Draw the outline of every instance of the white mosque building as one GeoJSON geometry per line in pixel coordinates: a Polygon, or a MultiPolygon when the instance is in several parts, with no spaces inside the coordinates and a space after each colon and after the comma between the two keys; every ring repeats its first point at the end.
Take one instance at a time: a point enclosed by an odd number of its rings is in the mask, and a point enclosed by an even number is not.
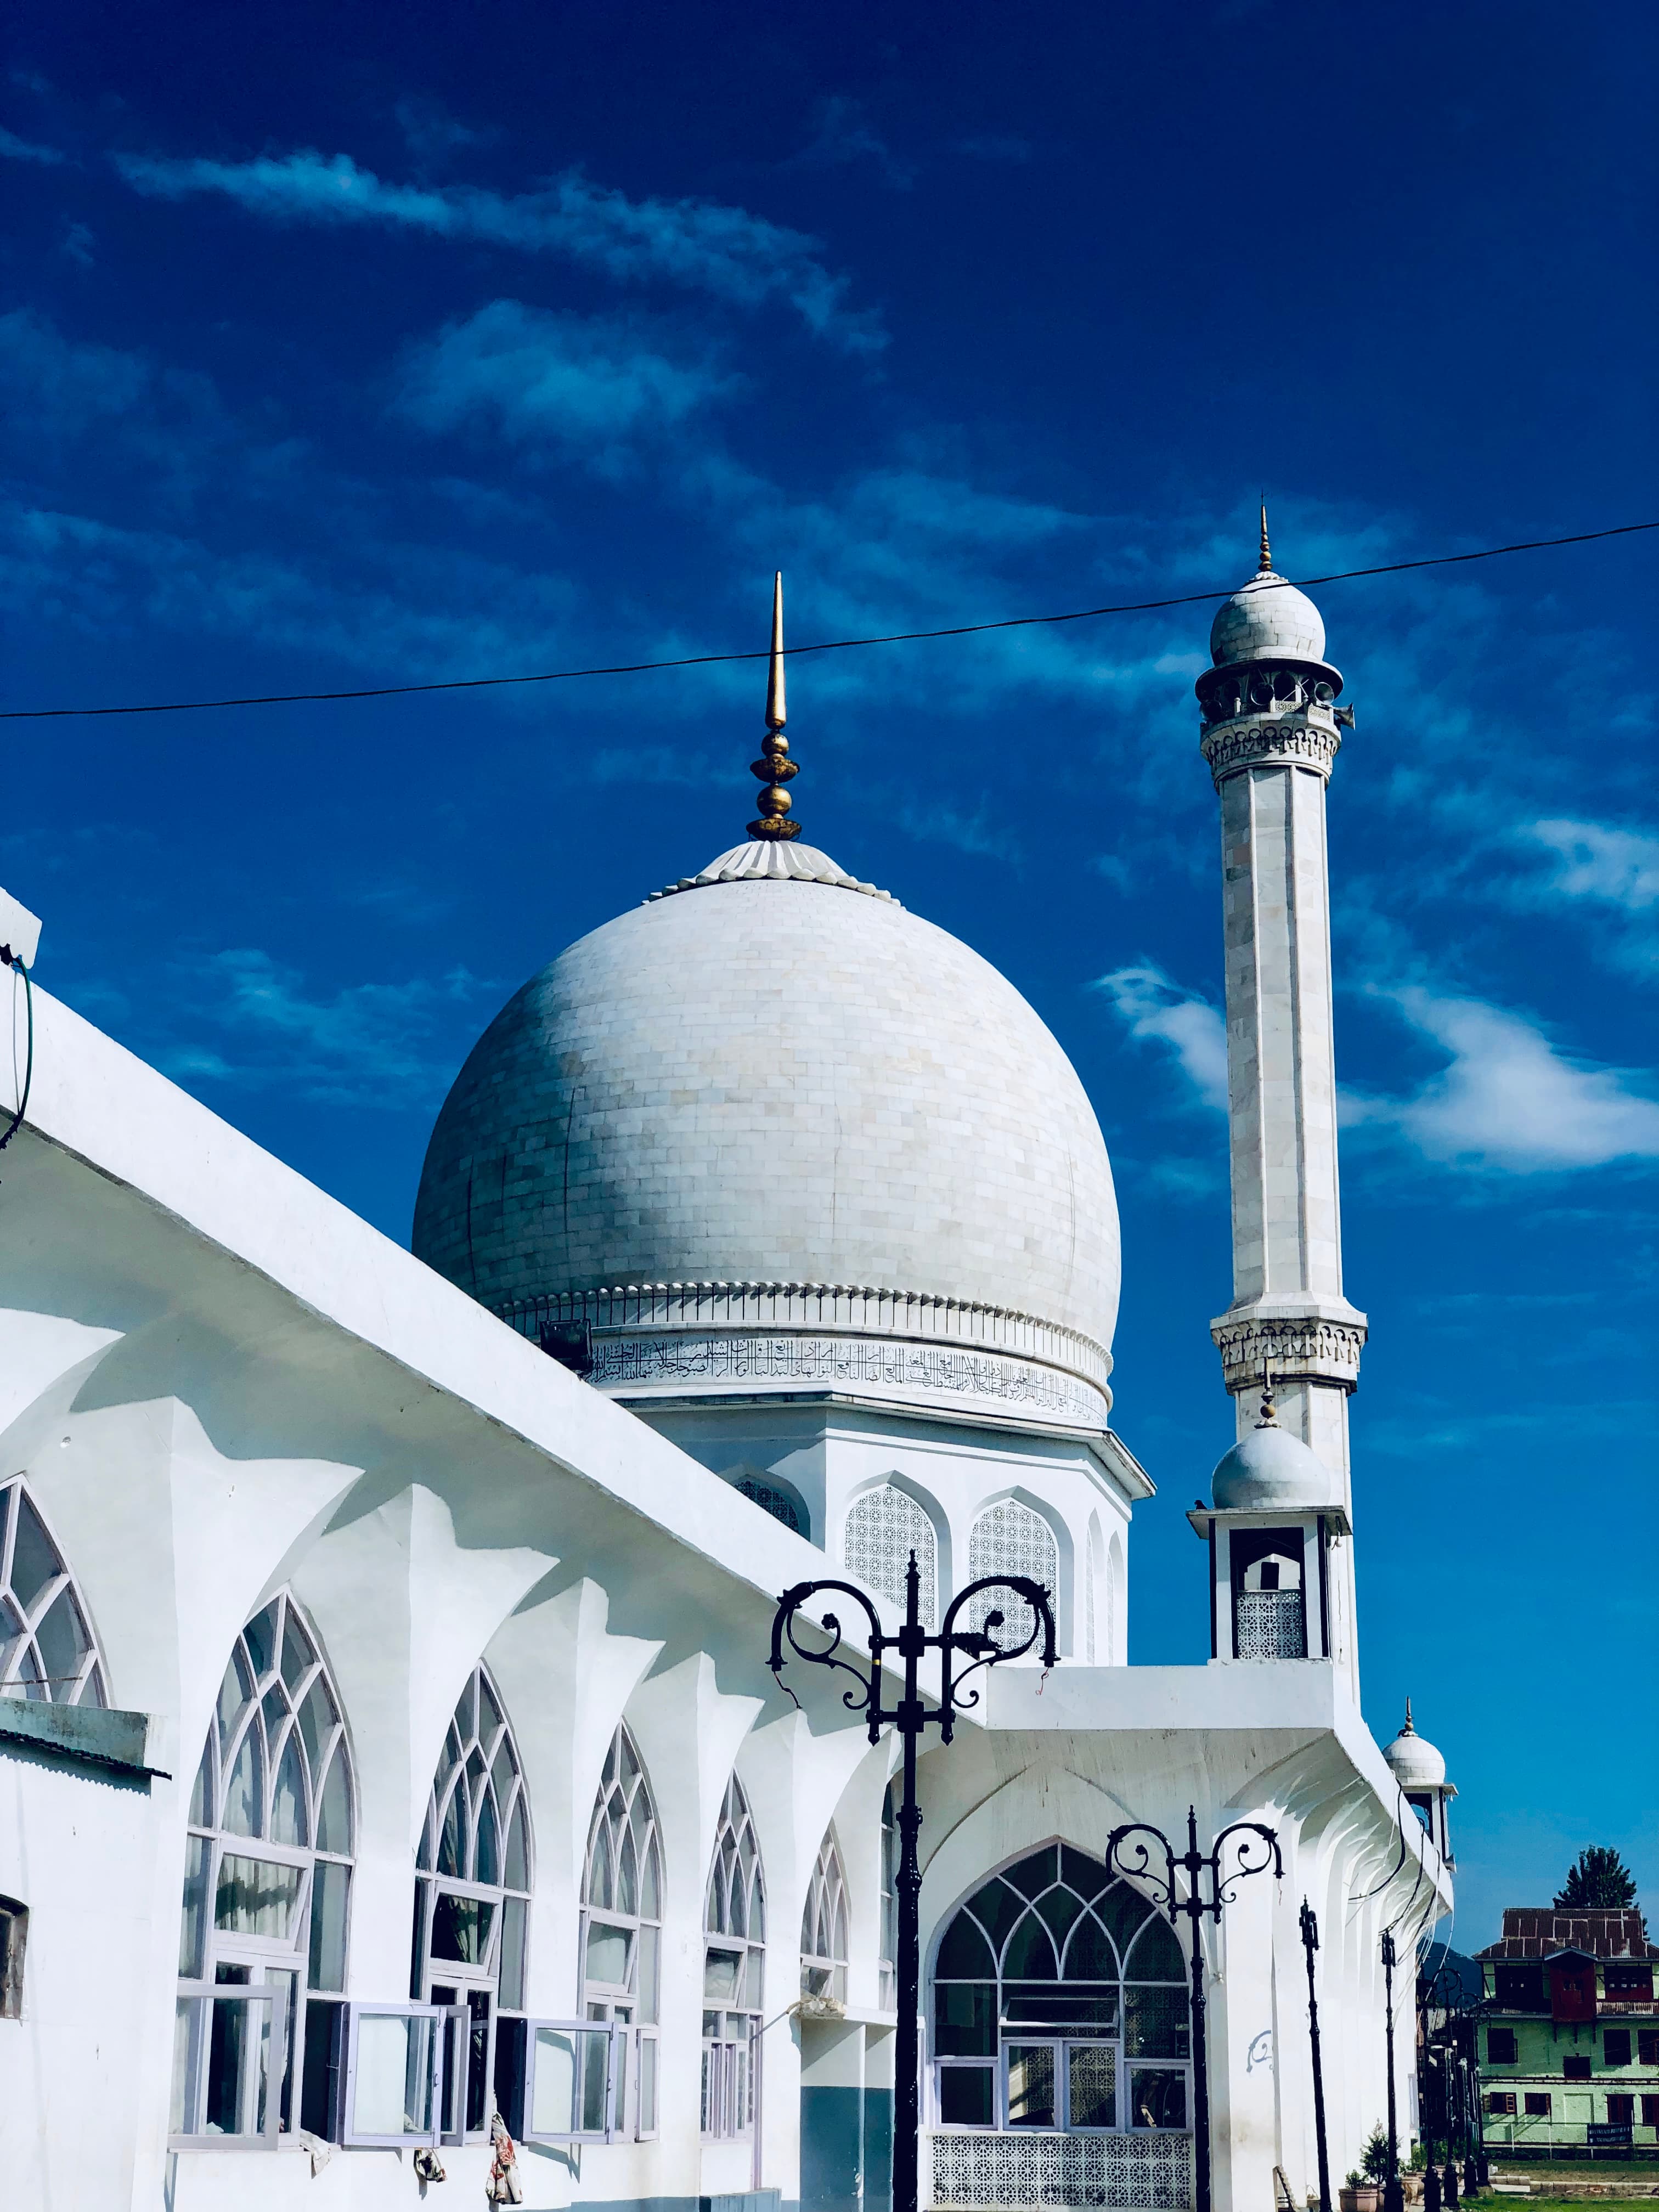
{"type": "MultiPolygon", "coordinates": [[[[1366,1328],[1341,1279],[1324,802],[1345,718],[1317,611],[1269,562],[1219,611],[1198,700],[1222,817],[1235,1283],[1212,1328],[1237,1431],[1191,1520],[1212,1595],[1208,1663],[1127,1664],[1129,1527],[1154,1485],[1110,1425],[1120,1249],[1111,1171],[1094,1111],[1059,1042],[977,953],[795,837],[778,657],[750,840],[598,927],[522,988],[477,1042],[437,1121],[404,1252],[42,991],[33,991],[27,1102],[0,1170],[0,2191],[7,2212],[368,2212],[429,2199],[659,2212],[881,2212],[889,2202],[896,2033],[893,1743],[874,1746],[818,1668],[767,1669],[777,1594],[826,1574],[858,1583],[892,1616],[913,1554],[929,1622],[969,1580],[1012,1571],[1049,1589],[1060,1662],[991,1671],[981,1705],[922,1757],[923,2207],[1188,2206],[1195,2191],[1193,2053],[1184,1954],[1148,1887],[1102,1863],[1115,1826],[1269,1826],[1283,1866],[1245,1881],[1203,1934],[1214,2199],[1219,2212],[1304,2204],[1317,2172],[1301,1905],[1314,1905],[1331,2172],[1340,2175],[1386,2106],[1381,1933],[1409,1942],[1452,1903],[1443,1763],[1416,1736],[1381,1753],[1359,1716],[1347,1413],[1366,1328]]],[[[21,1039],[38,924],[9,899],[0,914],[21,1039]]],[[[1412,2111],[1411,2034],[1400,2035],[1398,2107],[1412,2111]]]]}

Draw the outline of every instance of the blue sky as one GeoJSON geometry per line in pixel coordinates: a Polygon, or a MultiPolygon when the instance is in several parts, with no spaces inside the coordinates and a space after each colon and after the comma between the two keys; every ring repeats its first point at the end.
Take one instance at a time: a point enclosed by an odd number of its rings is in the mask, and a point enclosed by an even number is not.
{"type": "MultiPolygon", "coordinates": [[[[1301,575],[1636,520],[1654,507],[1651,12],[1455,3],[1429,14],[1275,4],[951,9],[112,7],[22,0],[0,86],[0,574],[4,704],[75,704],[422,680],[760,644],[777,564],[798,640],[1201,590],[1249,573],[1262,489],[1282,569],[1301,575]]],[[[1366,1713],[1385,1741],[1409,1691],[1460,1786],[1461,1943],[1486,1941],[1504,1902],[1545,1902],[1582,1843],[1619,1844],[1659,1905],[1653,1643],[1656,912],[1650,538],[1322,588],[1318,592],[1359,723],[1338,765],[1330,808],[1349,1291],[1373,1326],[1353,1416],[1366,1713]]],[[[393,1235],[405,1237],[426,1132],[465,1049],[501,1000],[563,944],[738,840],[750,811],[761,680],[744,667],[483,695],[10,726],[0,879],[46,916],[41,981],[393,1235]]],[[[1162,1491],[1135,1522],[1131,1640],[1138,1660],[1196,1660],[1206,1646],[1202,1559],[1181,1515],[1231,1435],[1207,1322],[1229,1299],[1215,809],[1191,701],[1209,610],[798,661],[789,687],[808,838],[981,949],[1030,995],[1079,1064],[1111,1145],[1125,1220],[1117,1421],[1162,1491]]]]}

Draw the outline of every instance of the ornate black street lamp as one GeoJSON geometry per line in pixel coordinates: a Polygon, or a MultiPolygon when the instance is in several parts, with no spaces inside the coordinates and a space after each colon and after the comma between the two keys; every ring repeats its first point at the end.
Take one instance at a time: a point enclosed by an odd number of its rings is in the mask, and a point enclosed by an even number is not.
{"type": "Polygon", "coordinates": [[[1188,1919],[1190,1957],[1191,2035],[1194,2064],[1194,2121],[1196,2212],[1211,2212],[1212,2186],[1204,1969],[1200,1929],[1206,1914],[1218,1923],[1237,1880],[1270,1867],[1282,1878],[1283,1868],[1276,1832],[1259,1822],[1240,1820],[1221,1832],[1207,1854],[1198,1849],[1195,1808],[1188,1806],[1187,1850],[1178,1856],[1162,1831],[1146,1822],[1127,1823],[1111,1832],[1103,1856],[1107,1868],[1148,1887],[1154,1904],[1176,1927],[1182,1916],[1188,1919]],[[1129,1838],[1151,1838],[1164,1857],[1164,1873],[1155,1871],[1152,1850],[1143,1839],[1125,1856],[1129,1838]],[[1185,1895],[1177,1894],[1176,1868],[1185,1870],[1185,1895]],[[1233,1838],[1231,1868],[1223,1868],[1233,1838]]]}
{"type": "Polygon", "coordinates": [[[929,1634],[920,1615],[920,1571],[913,1552],[907,1568],[905,1622],[895,1635],[885,1632],[869,1599],[851,1583],[832,1579],[800,1583],[782,1594],[774,1623],[770,1668],[781,1684],[786,1637],[790,1652],[810,1662],[845,1671],[854,1680],[842,1700],[849,1711],[866,1716],[870,1742],[878,1743],[884,1724],[895,1724],[903,1745],[902,1799],[898,1813],[901,1848],[896,1879],[897,2017],[892,2172],[892,2212],[917,2212],[921,2113],[919,2057],[920,1973],[919,1899],[921,1880],[916,1840],[922,1817],[916,1799],[917,1745],[927,1726],[937,1725],[941,1743],[951,1742],[956,1714],[977,1705],[980,1692],[962,1687],[977,1668],[1024,1656],[1042,1638],[1044,1668],[1056,1665],[1056,1632],[1048,1594],[1041,1583],[1022,1576],[991,1576],[972,1582],[951,1601],[938,1634],[929,1634]],[[830,1591],[846,1596],[862,1610],[868,1622],[868,1670],[841,1656],[845,1633],[835,1613],[823,1613],[820,1625],[831,1636],[827,1649],[811,1650],[797,1639],[799,1610],[808,1599],[830,1591]],[[1010,1592],[1030,1608],[1030,1627],[1022,1640],[1002,1645],[988,1632],[1005,1626],[1000,1610],[988,1611],[981,1631],[956,1626],[963,1607],[984,1593],[1010,1592]],[[887,1651],[896,1651],[902,1662],[902,1695],[890,1709],[881,1702],[882,1661],[887,1651]],[[921,1661],[931,1649],[941,1655],[937,1704],[931,1711],[924,1706],[919,1674],[921,1661]]]}
{"type": "Polygon", "coordinates": [[[1397,1956],[1391,1930],[1384,1929],[1381,1940],[1381,1955],[1385,1974],[1388,2165],[1382,2199],[1382,2212],[1403,2212],[1404,2197],[1399,2167],[1395,2046],[1394,1974],[1397,1956]]]}
{"type": "Polygon", "coordinates": [[[1318,2022],[1315,1962],[1319,1942],[1317,1918],[1305,1897],[1299,1913],[1299,1929],[1306,1960],[1318,2172],[1320,2212],[1332,2212],[1320,2033],[1318,2022]]]}

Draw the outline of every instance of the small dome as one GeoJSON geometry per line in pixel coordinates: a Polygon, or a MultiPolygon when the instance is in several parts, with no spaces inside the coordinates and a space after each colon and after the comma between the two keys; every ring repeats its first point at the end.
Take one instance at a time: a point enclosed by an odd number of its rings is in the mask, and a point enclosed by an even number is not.
{"type": "Polygon", "coordinates": [[[1332,1474],[1306,1444],[1278,1426],[1266,1425],[1255,1427],[1229,1450],[1217,1464],[1212,1479],[1213,1504],[1217,1510],[1249,1510],[1282,1507],[1300,1511],[1327,1510],[1340,1503],[1332,1474]]]}
{"type": "Polygon", "coordinates": [[[1222,605],[1213,620],[1210,644],[1212,662],[1218,665],[1262,659],[1285,659],[1324,664],[1326,639],[1323,622],[1315,605],[1304,592],[1268,568],[1260,572],[1222,605]]]}
{"type": "Polygon", "coordinates": [[[1446,1761],[1436,1747],[1416,1733],[1408,1699],[1405,1720],[1399,1734],[1384,1749],[1383,1754],[1402,1790],[1441,1788],[1446,1782],[1446,1761]]]}

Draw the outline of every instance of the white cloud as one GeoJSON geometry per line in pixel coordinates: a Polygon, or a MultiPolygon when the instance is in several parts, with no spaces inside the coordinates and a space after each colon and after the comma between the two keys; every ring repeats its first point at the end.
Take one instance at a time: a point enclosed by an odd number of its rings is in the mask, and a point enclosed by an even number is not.
{"type": "Polygon", "coordinates": [[[1207,1107],[1224,1113],[1228,1102],[1226,1036],[1223,1015],[1200,996],[1184,994],[1157,967],[1149,964],[1120,969],[1099,979],[1097,987],[1108,994],[1115,1011],[1133,1039],[1156,1042],[1171,1052],[1196,1098],[1207,1107]]]}
{"type": "Polygon", "coordinates": [[[238,162],[117,155],[113,164],[132,190],[170,201],[200,195],[219,195],[271,222],[392,226],[443,238],[473,240],[527,252],[556,252],[622,283],[659,281],[751,307],[778,298],[787,301],[812,331],[853,353],[878,351],[886,341],[868,315],[850,313],[843,301],[848,282],[825,267],[817,240],[741,209],[692,198],[635,200],[570,171],[532,192],[509,195],[469,185],[408,185],[383,180],[345,155],[302,150],[238,162]]]}
{"type": "Polygon", "coordinates": [[[161,1048],[156,1056],[166,1071],[179,1078],[201,1077],[251,1089],[275,1084],[319,1103],[398,1109],[431,1107],[453,1071],[455,1054],[436,1034],[449,1026],[453,1012],[493,988],[461,969],[402,984],[350,984],[321,998],[309,995],[301,977],[257,948],[236,948],[207,957],[179,971],[178,1011],[198,1035],[161,1048]],[[201,1032],[217,1033],[209,1043],[201,1032]]]}
{"type": "Polygon", "coordinates": [[[1391,1000],[1413,1028],[1450,1054],[1449,1064],[1405,1100],[1348,1096],[1344,1100],[1344,1121],[1395,1129],[1429,1160],[1516,1174],[1583,1169],[1631,1158],[1659,1158],[1659,1102],[1633,1087],[1627,1072],[1584,1065],[1559,1053],[1538,1027],[1512,1012],[1475,999],[1443,997],[1416,986],[1376,994],[1391,1000]]]}
{"type": "Polygon", "coordinates": [[[673,432],[693,413],[738,388],[741,380],[702,362],[675,360],[617,321],[535,309],[501,298],[410,349],[404,360],[398,404],[404,415],[431,432],[453,431],[471,424],[486,424],[523,448],[562,448],[606,475],[617,476],[636,465],[636,448],[673,432]]]}
{"type": "Polygon", "coordinates": [[[40,166],[60,166],[68,164],[70,157],[57,149],[25,140],[5,128],[0,126],[0,157],[40,166]]]}
{"type": "Polygon", "coordinates": [[[1521,833],[1559,856],[1560,863],[1547,888],[1563,896],[1595,901],[1633,913],[1646,910],[1659,902],[1659,836],[1578,819],[1536,820],[1521,833]]]}

